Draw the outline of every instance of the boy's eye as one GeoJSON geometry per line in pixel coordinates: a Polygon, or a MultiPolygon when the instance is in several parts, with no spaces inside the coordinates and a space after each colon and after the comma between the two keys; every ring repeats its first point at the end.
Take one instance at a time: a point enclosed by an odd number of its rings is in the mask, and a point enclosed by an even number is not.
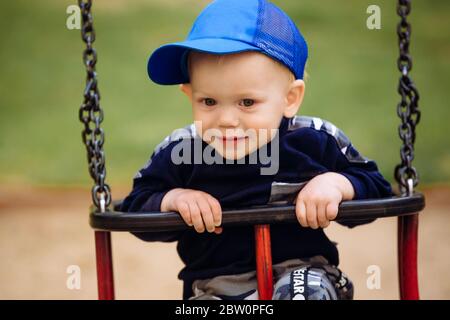
{"type": "Polygon", "coordinates": [[[204,101],[205,105],[209,106],[213,106],[217,103],[216,102],[214,99],[210,98],[205,98],[204,100],[203,98],[203,103],[204,101]]]}
{"type": "Polygon", "coordinates": [[[254,104],[254,100],[252,99],[243,99],[240,104],[241,105],[247,107],[249,107],[253,105],[254,104]]]}

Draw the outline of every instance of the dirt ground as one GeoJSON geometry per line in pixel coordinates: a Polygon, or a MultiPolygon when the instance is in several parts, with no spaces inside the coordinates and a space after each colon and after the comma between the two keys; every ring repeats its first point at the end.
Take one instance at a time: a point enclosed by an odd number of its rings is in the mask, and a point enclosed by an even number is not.
{"type": "MultiPolygon", "coordinates": [[[[0,186],[0,299],[97,299],[94,247],[94,234],[88,225],[89,189],[67,189],[16,187],[0,186]],[[81,273],[81,289],[68,289],[67,282],[69,276],[68,269],[72,265],[79,266],[81,273]]],[[[396,218],[387,218],[351,230],[333,223],[326,231],[330,238],[339,243],[341,267],[355,283],[355,299],[398,299],[396,231],[396,218]],[[378,289],[367,289],[368,269],[371,265],[379,266],[382,286],[378,289]]],[[[174,243],[146,243],[127,233],[113,233],[113,252],[116,295],[117,299],[180,299],[182,284],[176,277],[183,264],[177,256],[174,243]]],[[[420,215],[419,234],[419,279],[422,299],[450,299],[450,255],[450,187],[424,189],[427,201],[426,210],[420,215]]],[[[113,189],[115,198],[123,197],[129,191],[113,189]]]]}

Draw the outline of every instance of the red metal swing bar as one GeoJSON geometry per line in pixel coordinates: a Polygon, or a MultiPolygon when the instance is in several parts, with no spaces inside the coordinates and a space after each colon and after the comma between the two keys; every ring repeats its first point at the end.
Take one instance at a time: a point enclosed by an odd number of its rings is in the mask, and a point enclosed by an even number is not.
{"type": "Polygon", "coordinates": [[[111,239],[111,232],[107,231],[95,231],[95,238],[96,260],[97,276],[98,296],[99,300],[114,300],[115,298],[114,282],[113,271],[111,239]]]}
{"type": "Polygon", "coordinates": [[[413,215],[398,217],[398,269],[400,297],[401,300],[419,300],[419,294],[417,264],[418,228],[418,214],[413,215]]]}
{"type": "MultiPolygon", "coordinates": [[[[419,295],[417,269],[417,243],[418,215],[398,217],[398,264],[400,295],[400,299],[405,300],[419,300],[419,295]]],[[[255,228],[256,252],[256,269],[257,273],[259,298],[262,300],[271,300],[273,292],[271,248],[270,243],[270,225],[257,225],[255,228]]],[[[115,300],[113,272],[111,240],[111,232],[107,231],[95,231],[96,258],[98,287],[98,294],[99,300],[115,300]]]]}
{"type": "MultiPolygon", "coordinates": [[[[272,271],[271,245],[270,240],[270,225],[255,225],[256,261],[256,266],[258,290],[260,300],[271,300],[273,292],[272,271]]],[[[98,294],[99,300],[115,300],[112,257],[111,236],[111,232],[107,231],[95,231],[96,260],[98,287],[98,294]]]]}
{"type": "MultiPolygon", "coordinates": [[[[400,295],[400,299],[405,300],[419,300],[419,295],[417,269],[417,244],[418,214],[413,215],[398,217],[398,264],[400,295]]],[[[262,300],[271,300],[273,292],[271,248],[270,243],[270,225],[255,225],[256,255],[256,269],[257,273],[259,298],[262,300]]],[[[99,300],[115,300],[113,272],[111,240],[111,232],[107,231],[95,231],[96,258],[98,287],[98,294],[99,300]]]]}
{"type": "Polygon", "coordinates": [[[272,263],[271,248],[270,229],[270,225],[267,224],[263,225],[255,225],[255,231],[256,269],[258,290],[259,300],[271,300],[273,293],[273,280],[272,263]]]}

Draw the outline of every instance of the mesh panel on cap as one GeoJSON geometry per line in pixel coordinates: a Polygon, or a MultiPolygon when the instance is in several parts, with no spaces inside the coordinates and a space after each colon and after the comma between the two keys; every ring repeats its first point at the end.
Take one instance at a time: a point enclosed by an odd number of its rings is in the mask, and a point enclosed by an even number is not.
{"type": "Polygon", "coordinates": [[[306,58],[306,52],[303,52],[303,57],[299,56],[302,54],[299,50],[306,50],[306,46],[295,25],[289,17],[273,4],[265,1],[261,0],[259,8],[257,31],[256,30],[254,40],[256,45],[274,58],[278,60],[288,67],[293,72],[297,79],[302,79],[304,66],[306,58]]]}

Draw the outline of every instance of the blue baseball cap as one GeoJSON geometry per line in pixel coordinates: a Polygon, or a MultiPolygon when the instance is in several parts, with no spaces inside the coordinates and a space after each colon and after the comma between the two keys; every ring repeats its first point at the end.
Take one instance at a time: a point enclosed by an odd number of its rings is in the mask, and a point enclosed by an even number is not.
{"type": "Polygon", "coordinates": [[[307,59],[308,51],[306,42],[295,24],[286,13],[273,4],[265,0],[215,0],[208,5],[197,18],[185,41],[163,45],[154,51],[148,60],[147,69],[150,79],[156,83],[164,85],[180,84],[190,82],[187,67],[187,55],[190,50],[222,55],[248,51],[260,52],[282,63],[295,75],[296,79],[303,79],[304,68],[307,59]]]}

